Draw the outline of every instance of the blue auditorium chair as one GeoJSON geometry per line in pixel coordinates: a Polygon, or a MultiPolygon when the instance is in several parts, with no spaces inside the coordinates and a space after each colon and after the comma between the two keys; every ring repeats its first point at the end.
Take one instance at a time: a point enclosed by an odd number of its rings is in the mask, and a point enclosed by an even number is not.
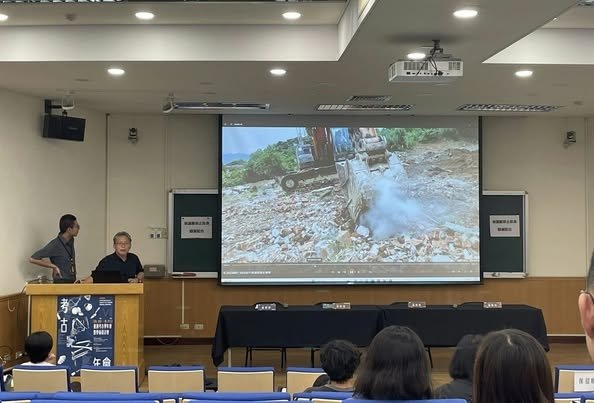
{"type": "Polygon", "coordinates": [[[217,376],[218,380],[218,392],[274,392],[274,371],[273,367],[219,367],[217,376]]]}
{"type": "Polygon", "coordinates": [[[112,366],[108,367],[88,366],[83,366],[80,372],[81,392],[114,392],[131,393],[138,392],[138,371],[136,366],[112,366]]]}
{"type": "Polygon", "coordinates": [[[148,388],[149,392],[159,393],[164,392],[204,392],[204,366],[181,366],[177,367],[167,366],[151,366],[148,370],[148,388]]]}
{"type": "Polygon", "coordinates": [[[68,391],[70,383],[70,369],[66,366],[59,366],[23,365],[18,365],[13,368],[13,378],[14,392],[55,392],[68,391]]]}

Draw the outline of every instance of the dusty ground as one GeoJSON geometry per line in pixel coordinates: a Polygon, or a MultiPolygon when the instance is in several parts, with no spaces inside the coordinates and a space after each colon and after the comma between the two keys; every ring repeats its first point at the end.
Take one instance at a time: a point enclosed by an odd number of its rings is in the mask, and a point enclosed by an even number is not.
{"type": "Polygon", "coordinates": [[[321,178],[304,183],[293,193],[285,193],[275,181],[265,181],[224,190],[223,203],[223,263],[269,262],[274,263],[304,263],[309,258],[320,258],[325,262],[431,262],[478,261],[478,149],[476,144],[450,140],[436,143],[422,144],[406,152],[393,153],[390,158],[391,169],[381,172],[377,171],[363,178],[368,184],[364,197],[370,199],[355,223],[347,209],[348,200],[337,176],[321,178]]]}

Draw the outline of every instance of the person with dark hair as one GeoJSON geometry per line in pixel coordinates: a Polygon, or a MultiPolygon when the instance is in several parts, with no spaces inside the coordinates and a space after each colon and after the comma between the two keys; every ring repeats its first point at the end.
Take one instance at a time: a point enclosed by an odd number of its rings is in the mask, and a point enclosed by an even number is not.
{"type": "Polygon", "coordinates": [[[586,290],[582,290],[578,298],[578,308],[582,325],[586,338],[586,345],[592,360],[594,360],[594,283],[594,253],[591,258],[588,274],[586,280],[586,290]]]}
{"type": "MultiPolygon", "coordinates": [[[[144,270],[138,256],[130,252],[132,240],[130,234],[124,231],[120,231],[114,235],[113,240],[114,253],[104,257],[98,264],[95,271],[114,271],[119,273],[122,282],[138,283],[143,281],[144,277],[144,270]]],[[[92,283],[94,277],[90,276],[80,281],[84,283],[92,283]]]]}
{"type": "Polygon", "coordinates": [[[530,335],[517,329],[506,329],[489,333],[483,340],[478,350],[474,370],[473,380],[474,384],[473,397],[473,403],[501,403],[505,402],[524,403],[554,403],[552,376],[550,366],[544,350],[538,341],[530,335]]]}
{"type": "Polygon", "coordinates": [[[430,366],[422,341],[410,328],[398,326],[390,326],[385,328],[376,335],[369,346],[366,357],[362,363],[355,384],[355,397],[362,399],[381,400],[419,400],[432,398],[430,366]]]}
{"type": "Polygon", "coordinates": [[[305,392],[323,391],[324,392],[352,392],[354,387],[354,375],[359,365],[361,354],[357,347],[350,342],[345,340],[333,340],[321,347],[320,354],[321,365],[329,378],[328,382],[320,386],[315,385],[305,390],[305,392]]]}
{"type": "Polygon", "coordinates": [[[326,385],[330,382],[330,378],[327,374],[323,374],[319,376],[318,376],[314,382],[313,383],[312,387],[318,387],[326,385]]]}
{"type": "Polygon", "coordinates": [[[45,246],[33,254],[30,258],[30,262],[42,267],[51,269],[54,281],[67,282],[73,283],[76,279],[76,269],[75,256],[74,239],[79,233],[80,227],[75,216],[71,214],[66,214],[61,217],[59,223],[60,232],[57,237],[52,240],[45,246]]]}
{"type": "Polygon", "coordinates": [[[25,351],[30,360],[22,365],[55,365],[55,355],[51,354],[51,350],[53,347],[53,340],[51,335],[44,331],[38,331],[30,334],[25,341],[25,351]]]}
{"type": "Polygon", "coordinates": [[[473,376],[473,369],[477,351],[482,339],[482,335],[465,335],[458,343],[449,367],[449,374],[452,379],[450,383],[445,384],[435,389],[434,394],[435,397],[444,399],[451,398],[465,399],[468,403],[472,401],[472,392],[473,386],[472,382],[473,376]]]}

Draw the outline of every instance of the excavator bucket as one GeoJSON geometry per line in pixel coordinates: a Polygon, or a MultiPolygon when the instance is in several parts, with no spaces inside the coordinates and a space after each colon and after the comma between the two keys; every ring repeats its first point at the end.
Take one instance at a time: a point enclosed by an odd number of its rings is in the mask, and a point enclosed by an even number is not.
{"type": "Polygon", "coordinates": [[[369,171],[381,170],[388,169],[388,154],[385,141],[379,135],[374,137],[368,137],[360,138],[357,143],[357,156],[367,167],[369,171]]]}

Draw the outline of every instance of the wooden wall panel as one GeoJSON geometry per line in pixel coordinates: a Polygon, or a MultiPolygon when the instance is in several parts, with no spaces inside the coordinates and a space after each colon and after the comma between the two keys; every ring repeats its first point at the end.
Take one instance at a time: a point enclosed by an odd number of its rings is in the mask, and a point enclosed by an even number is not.
{"type": "Polygon", "coordinates": [[[145,331],[146,336],[163,335],[180,335],[184,337],[214,337],[218,311],[221,305],[250,305],[260,301],[278,301],[289,304],[311,304],[322,301],[346,301],[356,304],[387,304],[396,301],[423,300],[430,304],[457,304],[469,301],[500,301],[504,303],[525,304],[541,308],[544,314],[549,334],[582,334],[577,308],[577,298],[579,291],[584,285],[584,277],[530,277],[526,279],[487,279],[480,285],[389,286],[336,286],[332,287],[310,286],[217,286],[217,279],[177,279],[147,280],[145,287],[145,307],[147,313],[145,331]],[[189,330],[180,330],[182,309],[184,313],[184,322],[190,326],[189,330]],[[194,330],[194,324],[201,324],[205,327],[201,330],[194,330]],[[182,282],[185,298],[181,306],[181,294],[182,282]]]}
{"type": "Polygon", "coordinates": [[[10,355],[10,360],[8,360],[6,365],[9,366],[15,365],[18,361],[14,358],[17,352],[24,352],[24,340],[26,336],[27,324],[27,316],[28,302],[27,297],[23,294],[14,294],[0,297],[0,356],[10,355]]]}
{"type": "Polygon", "coordinates": [[[115,310],[114,315],[117,326],[114,335],[114,358],[117,365],[134,365],[138,366],[141,377],[144,372],[144,358],[143,354],[144,350],[142,322],[144,317],[143,310],[143,299],[137,295],[116,295],[115,300],[115,310]]]}
{"type": "Polygon", "coordinates": [[[169,337],[170,336],[180,336],[181,313],[182,307],[181,281],[165,280],[148,280],[144,282],[145,298],[145,335],[169,337]]]}

